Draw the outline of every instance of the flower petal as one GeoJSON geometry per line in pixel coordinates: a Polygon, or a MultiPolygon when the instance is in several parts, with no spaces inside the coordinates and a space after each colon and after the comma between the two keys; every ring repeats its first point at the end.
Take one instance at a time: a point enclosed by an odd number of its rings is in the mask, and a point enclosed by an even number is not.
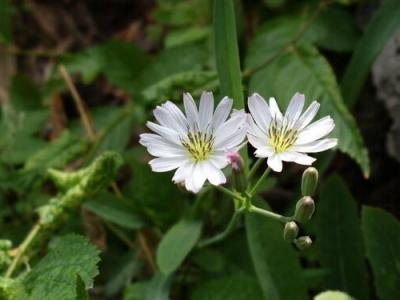
{"type": "Polygon", "coordinates": [[[171,129],[182,135],[186,135],[187,129],[184,125],[180,123],[175,119],[173,114],[163,105],[164,106],[158,106],[154,109],[153,113],[157,121],[163,126],[171,129]]]}
{"type": "Polygon", "coordinates": [[[248,98],[248,104],[249,110],[254,120],[260,129],[264,132],[268,132],[268,128],[271,121],[271,116],[270,109],[263,97],[256,93],[255,93],[248,98]]]}
{"type": "Polygon", "coordinates": [[[212,119],[214,107],[214,103],[213,94],[210,92],[203,92],[200,99],[199,112],[199,124],[200,130],[205,131],[206,131],[210,124],[212,119]]]}
{"type": "Polygon", "coordinates": [[[266,158],[271,156],[275,154],[275,153],[274,149],[270,147],[265,146],[263,147],[257,148],[255,152],[255,156],[261,158],[266,158]]]}
{"type": "Polygon", "coordinates": [[[275,99],[276,98],[271,97],[269,100],[269,106],[271,114],[272,119],[275,119],[280,122],[280,120],[281,122],[283,117],[281,112],[279,108],[275,99]]]}
{"type": "Polygon", "coordinates": [[[281,153],[280,156],[281,157],[283,161],[294,162],[303,165],[311,165],[316,159],[305,154],[292,151],[289,152],[281,153]]]}
{"type": "Polygon", "coordinates": [[[187,160],[189,161],[185,161],[176,171],[172,179],[173,182],[176,183],[181,183],[185,181],[188,177],[192,171],[194,162],[187,160]]]}
{"type": "Polygon", "coordinates": [[[187,190],[192,192],[195,193],[199,192],[202,187],[203,186],[206,179],[206,175],[203,171],[202,167],[197,163],[196,162],[193,166],[191,174],[189,174],[185,182],[185,186],[187,190]]]}
{"type": "Polygon", "coordinates": [[[165,172],[170,171],[179,167],[183,164],[186,158],[182,156],[183,157],[164,157],[152,159],[149,163],[153,172],[165,172]]]}
{"type": "Polygon", "coordinates": [[[282,166],[282,161],[279,155],[278,154],[274,154],[268,158],[267,163],[270,168],[276,172],[281,172],[282,170],[283,164],[282,166]]]}
{"type": "Polygon", "coordinates": [[[296,127],[299,129],[297,130],[301,130],[304,128],[313,120],[317,113],[319,109],[320,105],[317,101],[313,101],[306,110],[301,116],[297,122],[296,127]]]}
{"type": "Polygon", "coordinates": [[[149,121],[146,124],[148,128],[155,132],[159,135],[166,139],[168,141],[174,144],[180,145],[180,138],[179,134],[175,131],[171,129],[149,121]]]}
{"type": "Polygon", "coordinates": [[[331,132],[334,129],[335,125],[333,119],[329,116],[327,116],[309,125],[301,131],[300,132],[298,138],[295,143],[295,145],[300,145],[304,144],[320,139],[320,138],[325,136],[331,132]]]}
{"type": "Polygon", "coordinates": [[[229,120],[225,122],[218,128],[214,134],[215,139],[214,142],[214,146],[216,149],[222,147],[224,147],[224,143],[234,135],[242,128],[247,128],[246,120],[247,118],[247,114],[243,112],[239,111],[240,112],[235,112],[229,120]]]}
{"type": "Polygon", "coordinates": [[[199,118],[197,109],[196,104],[192,97],[189,93],[184,93],[183,98],[185,111],[187,119],[189,125],[191,130],[196,129],[198,128],[199,118]]]}
{"type": "Polygon", "coordinates": [[[205,173],[209,182],[213,185],[220,185],[225,183],[226,182],[226,178],[224,174],[220,169],[215,166],[210,162],[205,162],[201,165],[203,166],[203,170],[205,173]]]}
{"type": "Polygon", "coordinates": [[[220,102],[216,108],[215,111],[212,122],[212,127],[214,131],[216,130],[225,122],[229,115],[231,111],[233,103],[233,100],[227,97],[224,97],[220,102]]]}
{"type": "Polygon", "coordinates": [[[336,146],[338,142],[336,138],[327,138],[325,139],[317,140],[306,144],[294,146],[290,149],[297,152],[313,153],[320,152],[327,150],[336,146]]]}
{"type": "Polygon", "coordinates": [[[300,116],[304,105],[305,99],[305,98],[304,94],[296,93],[295,94],[292,98],[287,108],[285,115],[285,117],[288,121],[290,126],[293,126],[300,116]]]}

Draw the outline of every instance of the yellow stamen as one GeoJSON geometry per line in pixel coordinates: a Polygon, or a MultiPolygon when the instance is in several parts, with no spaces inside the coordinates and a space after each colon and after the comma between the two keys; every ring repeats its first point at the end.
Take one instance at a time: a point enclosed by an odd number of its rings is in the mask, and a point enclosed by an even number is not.
{"type": "Polygon", "coordinates": [[[201,132],[189,132],[188,136],[188,140],[182,140],[181,142],[182,144],[191,155],[192,157],[195,161],[199,161],[206,160],[210,155],[212,151],[212,147],[213,145],[214,139],[212,136],[208,136],[205,134],[201,132]]]}
{"type": "Polygon", "coordinates": [[[274,148],[277,153],[281,153],[287,151],[295,142],[298,136],[298,131],[290,127],[284,122],[280,124],[274,119],[271,124],[269,128],[269,141],[270,145],[274,148]]]}

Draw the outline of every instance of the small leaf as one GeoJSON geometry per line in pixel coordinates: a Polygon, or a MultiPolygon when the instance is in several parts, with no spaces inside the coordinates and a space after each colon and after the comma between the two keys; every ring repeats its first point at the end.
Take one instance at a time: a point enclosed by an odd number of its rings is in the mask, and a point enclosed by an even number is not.
{"type": "Polygon", "coordinates": [[[157,249],[157,263],[162,273],[166,275],[170,274],[177,270],[186,257],[195,245],[200,237],[202,224],[199,220],[183,219],[171,227],[163,237],[157,249]]]}
{"type": "Polygon", "coordinates": [[[364,206],[362,212],[362,228],[367,252],[367,256],[372,268],[374,276],[376,289],[379,299],[384,300],[395,300],[400,299],[400,238],[399,234],[400,230],[400,222],[393,216],[387,212],[379,208],[364,206]]]}
{"type": "Polygon", "coordinates": [[[98,194],[94,199],[89,201],[85,202],[84,206],[93,212],[101,217],[105,220],[109,221],[128,229],[138,229],[144,226],[145,222],[142,217],[138,214],[132,211],[132,209],[126,204],[124,200],[119,199],[111,194],[107,193],[98,194]]]}
{"type": "Polygon", "coordinates": [[[319,203],[317,204],[316,217],[316,231],[317,241],[316,246],[319,250],[322,267],[328,270],[326,281],[327,288],[332,289],[339,289],[346,292],[357,299],[368,299],[368,284],[367,271],[364,259],[364,249],[358,217],[358,213],[356,204],[351,194],[341,178],[337,176],[333,176],[326,181],[321,190],[319,203]]]}
{"type": "Polygon", "coordinates": [[[355,299],[351,297],[345,293],[340,291],[326,291],[319,294],[314,297],[314,300],[353,300],[355,299]]]}
{"type": "Polygon", "coordinates": [[[169,276],[164,275],[160,273],[156,273],[150,281],[146,292],[146,300],[169,300],[169,293],[171,282],[171,277],[169,276]]]}
{"type": "MultiPolygon", "coordinates": [[[[279,300],[294,299],[299,300],[308,299],[305,282],[302,276],[302,272],[298,256],[291,245],[283,240],[283,226],[275,221],[259,215],[250,214],[246,214],[246,229],[248,241],[252,259],[259,283],[263,291],[264,298],[270,300],[279,300]]],[[[260,207],[266,208],[266,204],[258,198],[255,204],[260,207]]]]}
{"type": "Polygon", "coordinates": [[[369,24],[364,34],[357,44],[350,62],[347,67],[341,82],[341,89],[346,103],[350,108],[356,103],[359,93],[374,61],[388,41],[400,28],[400,1],[396,0],[388,0],[382,1],[380,7],[369,24]]]}
{"type": "Polygon", "coordinates": [[[249,300],[258,300],[263,299],[262,291],[256,279],[250,276],[241,274],[241,275],[236,274],[230,276],[214,279],[209,280],[201,284],[195,288],[190,300],[249,300]]]}
{"type": "Polygon", "coordinates": [[[77,290],[77,276],[79,276],[83,282],[85,289],[91,288],[93,284],[93,279],[98,273],[97,264],[100,260],[99,255],[99,250],[89,243],[86,239],[81,236],[70,234],[58,239],[50,246],[48,254],[39,262],[25,278],[24,282],[30,295],[29,299],[34,300],[52,300],[56,299],[71,300],[76,300],[78,295],[77,290]]]}

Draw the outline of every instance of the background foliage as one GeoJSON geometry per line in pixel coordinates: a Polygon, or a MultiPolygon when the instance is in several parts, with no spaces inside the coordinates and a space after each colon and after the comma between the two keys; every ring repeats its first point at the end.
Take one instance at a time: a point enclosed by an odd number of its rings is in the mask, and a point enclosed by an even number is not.
{"type": "MultiPolygon", "coordinates": [[[[333,300],[348,299],[400,299],[400,251],[398,185],[400,178],[398,161],[388,155],[385,145],[385,136],[391,121],[376,95],[381,87],[373,85],[369,77],[371,66],[387,43],[400,29],[400,1],[267,0],[249,1],[214,0],[100,1],[20,1],[0,0],[0,88],[1,118],[0,128],[0,256],[0,299],[122,299],[127,300],[202,299],[265,299],[272,300],[301,299],[333,300]],[[317,164],[321,179],[315,218],[303,229],[316,241],[311,249],[301,253],[282,239],[282,225],[258,216],[246,215],[241,224],[225,241],[211,247],[199,247],[198,242],[224,228],[233,210],[230,199],[206,187],[197,198],[171,183],[171,174],[152,173],[147,163],[149,157],[138,143],[138,134],[146,130],[144,124],[155,106],[169,99],[180,105],[184,90],[198,97],[203,90],[213,90],[216,100],[225,95],[233,96],[235,109],[246,107],[246,95],[257,92],[266,97],[275,96],[283,108],[296,91],[304,93],[309,104],[314,98],[322,102],[320,115],[330,114],[336,121],[335,135],[339,140],[338,151],[319,155],[317,164]],[[21,241],[40,224],[34,242],[10,273],[10,265],[17,256],[21,241]]],[[[301,167],[287,164],[283,175],[270,177],[263,185],[257,204],[290,215],[299,195],[301,167]]],[[[251,164],[253,150],[249,146],[243,153],[251,164]]]]}

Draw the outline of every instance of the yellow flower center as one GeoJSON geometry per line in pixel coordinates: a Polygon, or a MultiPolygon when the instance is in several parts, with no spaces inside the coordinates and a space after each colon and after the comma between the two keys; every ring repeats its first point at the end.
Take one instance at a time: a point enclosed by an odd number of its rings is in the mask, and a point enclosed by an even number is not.
{"type": "Polygon", "coordinates": [[[184,140],[180,141],[185,148],[190,154],[195,161],[202,161],[208,159],[212,151],[212,147],[213,145],[214,139],[212,135],[208,136],[206,134],[199,132],[189,132],[188,136],[188,140],[184,141],[184,140]]]}
{"type": "Polygon", "coordinates": [[[275,119],[271,123],[268,133],[269,133],[269,141],[270,145],[274,148],[277,153],[281,153],[287,151],[295,142],[297,140],[298,134],[297,130],[289,127],[285,122],[279,124],[275,119]]]}

